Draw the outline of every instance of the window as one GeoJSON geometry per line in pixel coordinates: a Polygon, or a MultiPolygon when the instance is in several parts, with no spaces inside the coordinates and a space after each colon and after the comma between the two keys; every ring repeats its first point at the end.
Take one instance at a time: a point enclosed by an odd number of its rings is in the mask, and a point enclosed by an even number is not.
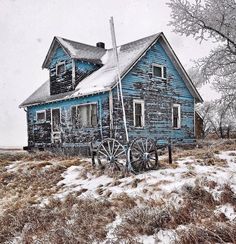
{"type": "Polygon", "coordinates": [[[153,77],[158,77],[164,79],[168,78],[167,77],[166,67],[162,65],[154,64],[152,66],[152,71],[153,77]]]}
{"type": "Polygon", "coordinates": [[[144,101],[142,100],[134,100],[133,103],[134,120],[134,126],[137,127],[144,127],[144,101]]]}
{"type": "Polygon", "coordinates": [[[37,122],[45,122],[46,118],[46,112],[44,111],[40,111],[36,112],[36,118],[37,122]]]}
{"type": "Polygon", "coordinates": [[[181,121],[180,108],[180,104],[174,104],[172,108],[172,122],[173,128],[177,129],[181,127],[181,121]]]}
{"type": "Polygon", "coordinates": [[[61,75],[66,72],[64,71],[66,70],[65,67],[65,62],[60,62],[62,63],[58,63],[56,66],[56,75],[61,75]]]}
{"type": "Polygon", "coordinates": [[[60,120],[61,122],[60,116],[61,118],[60,113],[60,109],[52,109],[51,113],[52,119],[52,131],[55,132],[59,132],[60,130],[60,120]]]}
{"type": "Polygon", "coordinates": [[[95,104],[89,104],[87,105],[81,105],[73,107],[72,108],[72,123],[75,128],[90,127],[96,127],[97,125],[97,105],[95,104]]]}

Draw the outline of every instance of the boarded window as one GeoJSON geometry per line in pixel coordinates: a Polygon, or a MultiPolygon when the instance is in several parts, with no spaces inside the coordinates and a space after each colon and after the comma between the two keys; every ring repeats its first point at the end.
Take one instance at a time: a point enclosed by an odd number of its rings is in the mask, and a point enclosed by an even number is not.
{"type": "Polygon", "coordinates": [[[143,127],[144,125],[144,101],[142,100],[134,100],[134,126],[137,127],[143,127]]]}
{"type": "Polygon", "coordinates": [[[178,104],[174,104],[172,110],[172,116],[173,124],[173,128],[180,128],[180,105],[178,104]]]}
{"type": "Polygon", "coordinates": [[[39,111],[41,112],[37,112],[36,117],[37,122],[44,122],[46,119],[46,112],[44,111],[39,111]]]}
{"type": "Polygon", "coordinates": [[[56,65],[56,74],[59,75],[63,74],[65,71],[65,63],[60,63],[56,65]]]}
{"type": "Polygon", "coordinates": [[[161,78],[166,79],[167,75],[166,67],[162,65],[155,64],[154,63],[152,67],[153,69],[153,75],[154,77],[158,77],[161,78]]]}
{"type": "Polygon", "coordinates": [[[97,125],[97,105],[95,104],[89,104],[87,105],[82,105],[74,107],[72,107],[72,123],[75,128],[90,127],[96,127],[97,125]]]}

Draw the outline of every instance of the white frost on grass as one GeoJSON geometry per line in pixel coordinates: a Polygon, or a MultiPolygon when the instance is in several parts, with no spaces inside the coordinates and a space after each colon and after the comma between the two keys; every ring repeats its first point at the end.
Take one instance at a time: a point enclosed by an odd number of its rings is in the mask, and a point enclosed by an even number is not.
{"type": "Polygon", "coordinates": [[[220,185],[213,190],[204,186],[209,191],[217,198],[220,193],[220,186],[225,184],[229,184],[235,192],[236,188],[236,165],[232,162],[236,157],[236,156],[229,156],[229,153],[233,155],[236,151],[231,151],[218,154],[219,157],[226,159],[228,163],[228,167],[213,165],[199,165],[193,156],[180,159],[176,161],[176,168],[172,168],[160,169],[146,172],[138,175],[126,177],[119,180],[119,184],[112,184],[116,180],[106,175],[96,176],[86,172],[86,177],[81,177],[82,166],[71,166],[64,172],[62,176],[64,179],[57,184],[62,187],[57,196],[61,198],[65,196],[70,192],[76,192],[85,189],[82,196],[91,196],[98,197],[109,190],[112,197],[121,193],[125,193],[132,197],[141,197],[146,200],[169,199],[175,204],[177,204],[181,201],[181,197],[178,196],[181,190],[184,185],[194,185],[198,179],[198,181],[209,180],[214,181],[220,185]],[[96,191],[99,188],[104,192],[100,194],[96,191]],[[135,180],[139,183],[135,186],[132,185],[135,180]]]}
{"type": "Polygon", "coordinates": [[[160,230],[157,234],[157,238],[155,238],[159,241],[155,242],[155,244],[157,243],[164,244],[169,244],[174,243],[175,239],[175,235],[176,235],[175,231],[171,230],[160,230]]]}
{"type": "Polygon", "coordinates": [[[225,214],[226,217],[231,221],[232,221],[236,220],[236,212],[234,211],[234,207],[231,205],[227,203],[227,204],[220,206],[217,210],[225,214]]]}
{"type": "Polygon", "coordinates": [[[111,243],[115,241],[117,241],[117,239],[114,233],[117,226],[121,224],[122,220],[123,219],[119,216],[121,215],[117,215],[115,219],[112,223],[108,224],[106,228],[108,229],[108,231],[106,237],[106,241],[104,241],[104,244],[108,243],[107,242],[107,241],[111,241],[111,243]]]}
{"type": "Polygon", "coordinates": [[[87,178],[85,179],[81,176],[81,172],[83,168],[82,166],[72,166],[67,169],[68,170],[61,175],[64,179],[57,183],[58,186],[62,186],[61,191],[56,196],[60,198],[61,198],[65,197],[68,193],[73,192],[77,192],[83,189],[84,189],[88,190],[82,194],[87,195],[91,195],[96,196],[95,192],[98,187],[108,183],[112,182],[112,178],[102,175],[98,177],[94,176],[90,174],[87,174],[87,178]]]}
{"type": "Polygon", "coordinates": [[[8,172],[17,172],[18,171],[18,167],[21,161],[15,161],[5,167],[7,171],[8,172]]]}

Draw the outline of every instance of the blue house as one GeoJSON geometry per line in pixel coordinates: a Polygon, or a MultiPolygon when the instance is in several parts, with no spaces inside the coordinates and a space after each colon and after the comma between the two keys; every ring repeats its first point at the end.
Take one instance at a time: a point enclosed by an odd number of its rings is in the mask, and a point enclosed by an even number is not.
{"type": "MultiPolygon", "coordinates": [[[[117,87],[117,69],[112,49],[106,49],[104,43],[100,42],[95,46],[88,45],[55,36],[44,61],[42,67],[48,69],[50,78],[19,106],[27,111],[28,139],[28,149],[50,149],[59,148],[69,152],[75,152],[83,154],[88,154],[90,142],[100,141],[104,138],[114,137],[120,141],[125,141],[125,135],[119,91],[117,87]]],[[[166,143],[170,138],[173,143],[182,144],[195,143],[195,104],[203,101],[174,52],[163,33],[159,33],[119,46],[118,51],[124,104],[127,120],[127,124],[130,140],[140,136],[149,137],[160,143],[166,143]]]]}

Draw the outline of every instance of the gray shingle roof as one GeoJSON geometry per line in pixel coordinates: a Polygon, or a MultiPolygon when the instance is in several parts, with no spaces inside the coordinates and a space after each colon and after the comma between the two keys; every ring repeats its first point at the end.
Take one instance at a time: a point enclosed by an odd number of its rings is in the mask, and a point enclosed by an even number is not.
{"type": "MultiPolygon", "coordinates": [[[[50,81],[47,81],[41,86],[28,98],[19,107],[24,107],[38,104],[67,99],[104,92],[109,90],[117,83],[117,70],[112,49],[104,49],[68,40],[57,36],[56,38],[71,57],[89,61],[91,62],[95,60],[98,63],[104,64],[101,68],[91,74],[81,81],[79,83],[74,91],[69,92],[56,95],[50,95],[50,81]]],[[[120,46],[118,48],[119,62],[121,77],[123,77],[136,63],[148,49],[152,46],[161,35],[166,44],[171,51],[173,58],[180,62],[169,45],[162,32],[120,46]]],[[[197,101],[202,101],[201,97],[193,85],[191,81],[180,63],[178,64],[183,73],[184,79],[190,91],[197,101]]]]}
{"type": "MultiPolygon", "coordinates": [[[[111,88],[117,81],[117,72],[116,65],[114,61],[113,53],[112,49],[101,50],[102,48],[93,47],[88,45],[75,42],[69,41],[65,39],[61,38],[57,38],[63,46],[72,57],[83,57],[83,60],[99,59],[103,66],[99,69],[81,81],[77,86],[74,91],[56,95],[50,95],[50,81],[47,81],[41,86],[28,98],[19,106],[21,107],[60,100],[73,98],[91,94],[103,92],[111,89],[111,88]],[[82,52],[80,49],[77,48],[82,48],[82,52]],[[91,53],[95,50],[95,53],[91,53]]],[[[157,34],[126,44],[122,45],[118,47],[119,60],[121,76],[125,74],[129,69],[146,50],[154,41],[158,38],[159,34],[157,34]]]]}
{"type": "Polygon", "coordinates": [[[101,59],[104,54],[105,54],[106,50],[102,48],[89,45],[73,41],[63,38],[59,37],[55,37],[59,43],[63,46],[72,58],[88,61],[101,64],[102,63],[101,59]]]}

